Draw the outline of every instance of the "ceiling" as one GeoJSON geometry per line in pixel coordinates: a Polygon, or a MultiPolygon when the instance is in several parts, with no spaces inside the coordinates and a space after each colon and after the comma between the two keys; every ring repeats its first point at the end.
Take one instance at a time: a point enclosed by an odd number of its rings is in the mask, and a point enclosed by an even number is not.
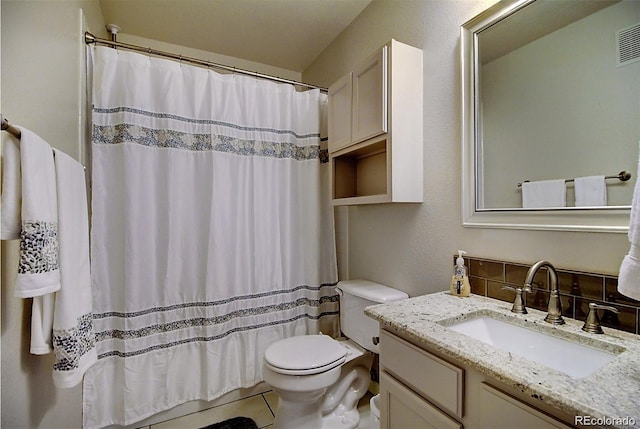
{"type": "Polygon", "coordinates": [[[258,62],[298,72],[304,71],[333,40],[355,19],[372,0],[134,0],[99,0],[106,23],[118,25],[123,33],[258,62]]]}

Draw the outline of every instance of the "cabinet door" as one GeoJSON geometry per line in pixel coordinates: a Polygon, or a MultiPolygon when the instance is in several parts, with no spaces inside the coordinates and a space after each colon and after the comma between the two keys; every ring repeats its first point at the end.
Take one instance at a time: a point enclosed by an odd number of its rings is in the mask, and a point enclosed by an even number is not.
{"type": "Polygon", "coordinates": [[[461,429],[462,425],[453,419],[400,383],[383,371],[380,375],[381,422],[381,429],[461,429]]]}
{"type": "Polygon", "coordinates": [[[500,429],[502,428],[509,429],[516,427],[520,429],[568,429],[571,427],[515,398],[482,382],[480,397],[482,414],[481,415],[481,427],[500,429]]]}
{"type": "Polygon", "coordinates": [[[461,418],[463,413],[464,370],[453,365],[382,329],[380,336],[381,351],[380,356],[380,364],[383,369],[400,380],[410,388],[453,416],[461,418]]]}
{"type": "Polygon", "coordinates": [[[387,132],[388,126],[387,97],[387,57],[388,46],[384,47],[360,65],[353,72],[352,134],[351,139],[354,144],[387,132]]]}
{"type": "Polygon", "coordinates": [[[328,121],[328,142],[329,152],[333,152],[351,144],[351,121],[352,107],[351,103],[352,93],[352,75],[349,73],[329,87],[328,92],[328,110],[329,114],[328,121]]]}

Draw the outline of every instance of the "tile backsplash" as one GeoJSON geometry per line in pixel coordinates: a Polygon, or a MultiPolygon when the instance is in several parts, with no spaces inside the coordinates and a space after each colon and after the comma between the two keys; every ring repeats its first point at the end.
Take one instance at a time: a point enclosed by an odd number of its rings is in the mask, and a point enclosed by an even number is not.
{"type": "MultiPolygon", "coordinates": [[[[638,334],[640,334],[640,302],[620,294],[617,290],[617,276],[568,270],[555,266],[558,276],[559,288],[562,304],[563,316],[583,321],[588,311],[588,303],[593,302],[612,306],[620,310],[619,314],[600,310],[601,321],[603,326],[638,334]]],[[[504,289],[503,286],[522,287],[530,265],[480,258],[466,255],[464,259],[468,268],[472,293],[513,303],[515,291],[504,289]]],[[[525,294],[527,307],[546,311],[549,295],[549,283],[547,268],[539,270],[535,277],[533,294],[525,294]]]]}

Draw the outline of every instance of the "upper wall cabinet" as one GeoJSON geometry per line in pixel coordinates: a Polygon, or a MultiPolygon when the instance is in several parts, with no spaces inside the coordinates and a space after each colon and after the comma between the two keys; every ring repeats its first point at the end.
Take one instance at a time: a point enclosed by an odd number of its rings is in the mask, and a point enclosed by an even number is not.
{"type": "Polygon", "coordinates": [[[330,139],[329,143],[330,151],[332,152],[350,145],[387,132],[388,125],[387,104],[387,66],[388,48],[385,46],[353,70],[329,87],[329,109],[330,113],[329,130],[330,139]]]}
{"type": "Polygon", "coordinates": [[[351,106],[352,88],[352,74],[349,73],[330,86],[328,94],[329,116],[328,125],[330,138],[328,143],[330,152],[333,152],[351,144],[351,126],[352,110],[351,106]]]}
{"type": "Polygon", "coordinates": [[[411,202],[418,203],[423,201],[423,78],[422,67],[423,59],[421,50],[396,41],[392,40],[332,85],[329,89],[329,148],[332,171],[332,192],[334,205],[348,205],[395,202],[411,202]]]}

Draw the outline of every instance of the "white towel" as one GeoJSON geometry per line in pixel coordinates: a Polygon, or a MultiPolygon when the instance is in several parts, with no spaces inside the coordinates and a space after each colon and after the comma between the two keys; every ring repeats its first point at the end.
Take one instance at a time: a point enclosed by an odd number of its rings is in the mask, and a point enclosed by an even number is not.
{"type": "Polygon", "coordinates": [[[20,213],[21,209],[20,201],[21,195],[21,188],[19,140],[8,133],[2,133],[3,142],[2,143],[2,193],[0,199],[0,240],[20,239],[21,219],[20,213]]]}
{"type": "Polygon", "coordinates": [[[20,239],[20,259],[14,292],[15,297],[23,298],[43,295],[60,290],[60,276],[58,264],[58,223],[54,161],[51,147],[33,132],[20,127],[22,133],[20,146],[21,162],[21,181],[22,191],[21,214],[22,223],[20,239]]]}
{"type": "Polygon", "coordinates": [[[92,298],[89,255],[89,242],[88,211],[84,170],[82,165],[63,152],[55,150],[56,179],[58,192],[58,208],[60,255],[60,269],[62,288],[55,295],[55,307],[53,323],[53,345],[55,356],[53,377],[56,387],[71,387],[80,383],[85,372],[97,359],[92,317],[92,298]]]}
{"type": "Polygon", "coordinates": [[[574,179],[575,189],[575,207],[594,207],[607,206],[607,189],[604,175],[596,176],[579,177],[574,179]]]}
{"type": "Polygon", "coordinates": [[[523,208],[537,208],[566,207],[566,188],[564,179],[557,180],[552,180],[525,182],[522,185],[522,190],[523,208]]]}
{"type": "MultiPolygon", "coordinates": [[[[640,301],[640,177],[636,176],[636,182],[633,195],[628,236],[631,244],[629,253],[624,258],[621,265],[618,281],[618,291],[624,295],[640,301]]],[[[640,174],[640,159],[638,165],[638,174],[640,174]]]]}

